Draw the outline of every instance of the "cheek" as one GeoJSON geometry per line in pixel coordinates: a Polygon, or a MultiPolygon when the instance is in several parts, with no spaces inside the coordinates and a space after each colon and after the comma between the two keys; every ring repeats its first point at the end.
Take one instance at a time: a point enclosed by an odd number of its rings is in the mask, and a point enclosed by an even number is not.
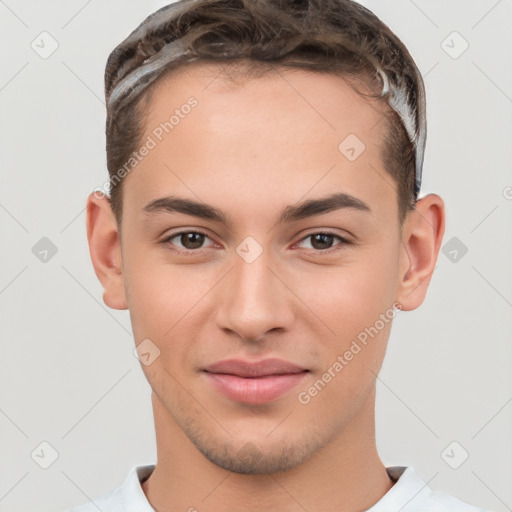
{"type": "MultiPolygon", "coordinates": [[[[396,273],[398,262],[398,252],[391,243],[382,243],[358,249],[335,265],[315,266],[281,267],[283,280],[290,283],[294,293],[300,300],[290,297],[290,307],[297,307],[298,323],[307,324],[315,331],[322,330],[338,347],[343,346],[367,327],[373,325],[381,313],[385,313],[393,304],[396,287],[396,273]]],[[[164,252],[134,244],[125,247],[124,252],[126,256],[123,265],[127,286],[127,297],[136,343],[148,338],[163,345],[165,340],[173,339],[173,346],[185,337],[193,337],[194,333],[190,331],[190,325],[201,325],[201,311],[215,309],[215,304],[210,303],[212,292],[222,298],[222,283],[215,284],[224,271],[219,267],[207,269],[207,265],[179,264],[168,263],[164,252]]]]}
{"type": "Polygon", "coordinates": [[[313,377],[298,398],[301,404],[310,403],[313,408],[305,408],[309,411],[314,410],[325,419],[330,418],[338,428],[359,409],[370,393],[384,358],[393,319],[396,313],[392,307],[393,301],[393,287],[389,275],[374,268],[367,268],[362,272],[351,271],[348,275],[332,281],[324,287],[324,299],[323,308],[318,316],[336,333],[318,339],[321,344],[319,362],[313,377]]]}
{"type": "Polygon", "coordinates": [[[330,336],[343,344],[350,340],[367,327],[373,325],[380,315],[390,311],[394,302],[397,284],[398,254],[396,249],[389,245],[385,247],[367,248],[346,258],[342,265],[321,268],[296,276],[294,289],[310,311],[306,316],[330,327],[330,336]]]}
{"type": "Polygon", "coordinates": [[[192,326],[200,326],[204,321],[204,308],[207,302],[205,298],[211,290],[215,281],[205,272],[199,271],[197,266],[189,265],[173,265],[166,262],[161,253],[153,254],[149,251],[134,250],[126,260],[124,267],[129,284],[127,296],[132,326],[136,344],[147,338],[157,345],[161,353],[161,362],[165,362],[166,368],[182,367],[195,344],[193,338],[197,333],[192,326]]]}

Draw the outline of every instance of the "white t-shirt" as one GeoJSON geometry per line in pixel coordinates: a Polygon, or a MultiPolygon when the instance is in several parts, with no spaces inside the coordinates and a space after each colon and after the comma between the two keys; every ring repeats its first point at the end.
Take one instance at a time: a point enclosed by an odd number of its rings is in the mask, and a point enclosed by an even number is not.
{"type": "MultiPolygon", "coordinates": [[[[389,475],[396,483],[381,499],[365,512],[487,512],[482,509],[466,503],[450,495],[433,491],[415,472],[413,467],[394,466],[385,468],[389,475]]],[[[145,465],[132,468],[121,486],[109,493],[95,500],[72,509],[68,512],[116,512],[155,512],[149,503],[141,487],[141,483],[148,478],[156,465],[145,465]]]]}

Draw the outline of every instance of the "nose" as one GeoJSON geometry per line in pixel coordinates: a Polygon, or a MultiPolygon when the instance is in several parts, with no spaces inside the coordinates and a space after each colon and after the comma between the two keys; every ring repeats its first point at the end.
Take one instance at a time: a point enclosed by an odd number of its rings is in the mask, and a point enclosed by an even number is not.
{"type": "Polygon", "coordinates": [[[294,321],[293,293],[290,289],[291,284],[268,255],[269,251],[264,251],[255,261],[247,262],[236,253],[233,259],[233,267],[226,277],[222,281],[222,285],[217,291],[217,303],[215,316],[219,328],[236,334],[245,341],[259,341],[266,337],[271,331],[288,330],[294,321]]]}

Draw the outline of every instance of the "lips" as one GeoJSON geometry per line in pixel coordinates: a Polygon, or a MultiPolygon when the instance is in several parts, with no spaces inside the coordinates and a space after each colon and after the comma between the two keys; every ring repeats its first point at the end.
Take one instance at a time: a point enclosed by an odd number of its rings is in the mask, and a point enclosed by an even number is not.
{"type": "Polygon", "coordinates": [[[255,362],[246,361],[237,359],[224,360],[205,367],[206,371],[213,373],[229,374],[247,378],[254,377],[262,377],[270,375],[274,375],[293,374],[301,372],[306,369],[295,364],[279,359],[267,359],[255,362]]]}
{"type": "Polygon", "coordinates": [[[217,362],[204,368],[203,371],[205,376],[214,389],[230,399],[238,402],[252,404],[263,404],[276,400],[301,382],[310,371],[305,368],[284,360],[272,358],[254,362],[237,359],[231,359],[217,362]]]}

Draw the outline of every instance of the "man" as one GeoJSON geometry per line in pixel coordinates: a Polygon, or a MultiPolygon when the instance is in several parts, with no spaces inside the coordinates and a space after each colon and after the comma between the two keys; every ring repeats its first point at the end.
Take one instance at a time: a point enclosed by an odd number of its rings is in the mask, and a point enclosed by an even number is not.
{"type": "Polygon", "coordinates": [[[158,459],[156,465],[134,467],[118,490],[73,510],[132,511],[390,511],[480,511],[452,496],[433,491],[410,467],[384,467],[375,443],[375,389],[395,314],[419,307],[425,298],[444,232],[444,201],[436,194],[419,197],[426,130],[423,82],[412,58],[397,37],[367,9],[349,0],[307,2],[273,1],[182,0],[152,14],[111,53],[106,67],[108,196],[95,191],[87,201],[87,229],[92,261],[109,308],[129,309],[138,356],[152,390],[158,459]]]}

